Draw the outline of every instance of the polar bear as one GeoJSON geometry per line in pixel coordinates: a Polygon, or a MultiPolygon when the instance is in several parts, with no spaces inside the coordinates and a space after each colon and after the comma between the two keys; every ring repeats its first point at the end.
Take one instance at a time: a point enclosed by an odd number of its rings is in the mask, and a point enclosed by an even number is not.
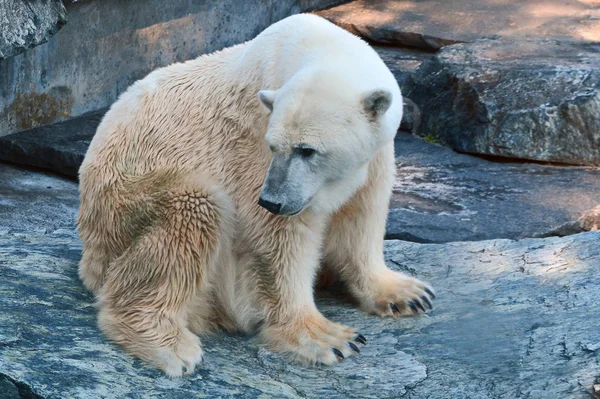
{"type": "Polygon", "coordinates": [[[301,14],[276,22],[251,41],[185,62],[158,69],[131,86],[115,103],[101,121],[80,169],[80,211],[77,225],[84,244],[79,276],[97,298],[99,327],[107,337],[133,355],[149,361],[173,378],[191,373],[204,357],[198,335],[218,329],[256,334],[267,346],[303,363],[332,365],[360,351],[367,339],[353,329],[327,320],[315,306],[313,292],[318,273],[332,275],[343,282],[364,311],[386,317],[413,314],[429,309],[435,293],[425,283],[387,268],[382,254],[385,224],[395,173],[393,140],[402,116],[402,97],[395,79],[373,49],[361,40],[318,16],[301,14]]]}

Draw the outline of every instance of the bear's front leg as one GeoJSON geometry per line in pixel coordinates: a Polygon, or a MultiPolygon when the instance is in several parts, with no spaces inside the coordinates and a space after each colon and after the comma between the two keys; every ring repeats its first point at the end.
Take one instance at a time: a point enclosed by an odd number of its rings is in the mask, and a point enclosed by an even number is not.
{"type": "Polygon", "coordinates": [[[264,261],[254,265],[255,269],[253,274],[259,279],[255,284],[260,302],[264,310],[265,320],[259,332],[261,339],[273,350],[289,356],[293,360],[308,365],[323,364],[330,365],[335,364],[347,357],[360,352],[360,346],[366,344],[366,340],[352,328],[330,321],[319,312],[314,301],[314,277],[319,264],[321,246],[318,237],[320,233],[312,231],[299,231],[307,228],[288,228],[274,228],[269,231],[279,231],[277,239],[267,240],[275,244],[270,254],[263,257],[264,261]]]}
{"type": "Polygon", "coordinates": [[[378,153],[369,166],[369,175],[367,183],[334,215],[326,238],[325,257],[326,266],[345,282],[363,310],[383,317],[388,316],[396,317],[424,312],[432,308],[432,300],[436,297],[431,287],[417,279],[389,269],[385,264],[383,250],[385,227],[389,204],[389,200],[394,183],[395,169],[393,150],[393,143],[378,153]]]}

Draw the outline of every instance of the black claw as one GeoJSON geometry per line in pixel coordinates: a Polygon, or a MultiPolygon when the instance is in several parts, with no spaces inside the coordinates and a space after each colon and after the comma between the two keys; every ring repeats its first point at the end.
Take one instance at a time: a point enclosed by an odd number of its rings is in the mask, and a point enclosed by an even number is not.
{"type": "Polygon", "coordinates": [[[366,346],[367,340],[362,334],[356,334],[358,335],[354,338],[356,342],[360,343],[366,346]]]}
{"type": "Polygon", "coordinates": [[[344,359],[345,358],[343,354],[340,350],[336,348],[332,348],[333,353],[338,357],[342,359],[344,359]]]}
{"type": "Polygon", "coordinates": [[[415,304],[419,307],[417,308],[421,309],[425,314],[426,310],[423,305],[420,301],[420,300],[415,298],[414,300],[415,304]]]}
{"type": "Polygon", "coordinates": [[[431,302],[424,294],[421,298],[427,305],[430,308],[428,309],[433,309],[433,307],[431,302]]]}
{"type": "Polygon", "coordinates": [[[401,313],[400,309],[398,307],[395,303],[391,303],[390,306],[393,312],[397,313],[401,313]]]}
{"type": "Polygon", "coordinates": [[[424,289],[427,294],[433,299],[437,298],[436,297],[434,293],[428,288],[426,288],[424,289]]]}
{"type": "Polygon", "coordinates": [[[182,366],[182,373],[185,373],[183,374],[187,373],[188,370],[186,366],[182,366]]]}
{"type": "Polygon", "coordinates": [[[412,301],[408,301],[408,305],[411,309],[413,313],[417,314],[418,312],[418,310],[414,302],[412,301]]]}
{"type": "Polygon", "coordinates": [[[353,343],[351,342],[349,342],[347,343],[349,347],[353,350],[358,353],[360,353],[360,349],[353,343]]]}

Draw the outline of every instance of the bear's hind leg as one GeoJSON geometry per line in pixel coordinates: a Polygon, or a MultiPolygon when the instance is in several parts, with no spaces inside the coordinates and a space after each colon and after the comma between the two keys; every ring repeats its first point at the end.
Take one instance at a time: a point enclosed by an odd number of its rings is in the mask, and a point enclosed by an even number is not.
{"type": "Polygon", "coordinates": [[[203,354],[199,338],[188,329],[188,319],[189,305],[196,294],[206,286],[218,253],[224,222],[230,209],[225,196],[217,190],[194,186],[181,186],[167,191],[158,202],[159,215],[155,223],[143,234],[119,257],[110,264],[104,285],[99,296],[99,326],[107,336],[131,354],[146,360],[165,371],[170,377],[177,377],[191,373],[202,360],[203,354]]]}

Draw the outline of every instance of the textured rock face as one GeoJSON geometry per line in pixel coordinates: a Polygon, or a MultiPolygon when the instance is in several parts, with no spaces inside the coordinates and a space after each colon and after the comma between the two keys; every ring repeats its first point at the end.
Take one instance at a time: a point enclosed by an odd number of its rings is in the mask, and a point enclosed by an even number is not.
{"type": "Polygon", "coordinates": [[[528,1],[514,0],[492,1],[470,0],[453,1],[437,0],[405,1],[389,0],[357,0],[335,7],[317,13],[355,34],[374,42],[418,47],[430,50],[437,50],[446,45],[498,36],[516,39],[527,37],[539,37],[585,41],[600,41],[600,11],[596,1],[559,0],[544,0],[528,1]]]}
{"type": "Polygon", "coordinates": [[[386,244],[386,257],[390,266],[431,282],[439,293],[435,309],[428,316],[395,320],[363,315],[347,303],[342,295],[321,294],[317,304],[327,317],[359,329],[370,340],[362,353],[333,368],[307,368],[294,365],[261,347],[251,337],[235,337],[224,334],[204,339],[207,361],[193,377],[172,381],[124,354],[101,337],[95,325],[96,310],[77,278],[77,268],[81,247],[73,230],[59,230],[49,234],[23,234],[0,232],[0,345],[0,386],[4,395],[18,391],[25,397],[46,398],[187,398],[191,397],[364,398],[395,397],[418,398],[586,398],[600,374],[600,330],[595,322],[600,316],[600,232],[583,233],[566,238],[485,241],[476,243],[416,244],[391,241],[386,244]]]}
{"type": "Polygon", "coordinates": [[[67,12],[61,0],[30,0],[26,1],[10,0],[0,0],[0,59],[16,55],[45,42],[62,28],[67,21],[67,12]]]}
{"type": "Polygon", "coordinates": [[[562,43],[551,41],[521,41],[515,43],[488,40],[469,44],[462,44],[446,47],[409,77],[403,87],[403,93],[412,99],[422,110],[422,119],[417,134],[435,139],[460,151],[473,153],[550,162],[595,165],[600,164],[600,47],[593,44],[562,43]]]}

